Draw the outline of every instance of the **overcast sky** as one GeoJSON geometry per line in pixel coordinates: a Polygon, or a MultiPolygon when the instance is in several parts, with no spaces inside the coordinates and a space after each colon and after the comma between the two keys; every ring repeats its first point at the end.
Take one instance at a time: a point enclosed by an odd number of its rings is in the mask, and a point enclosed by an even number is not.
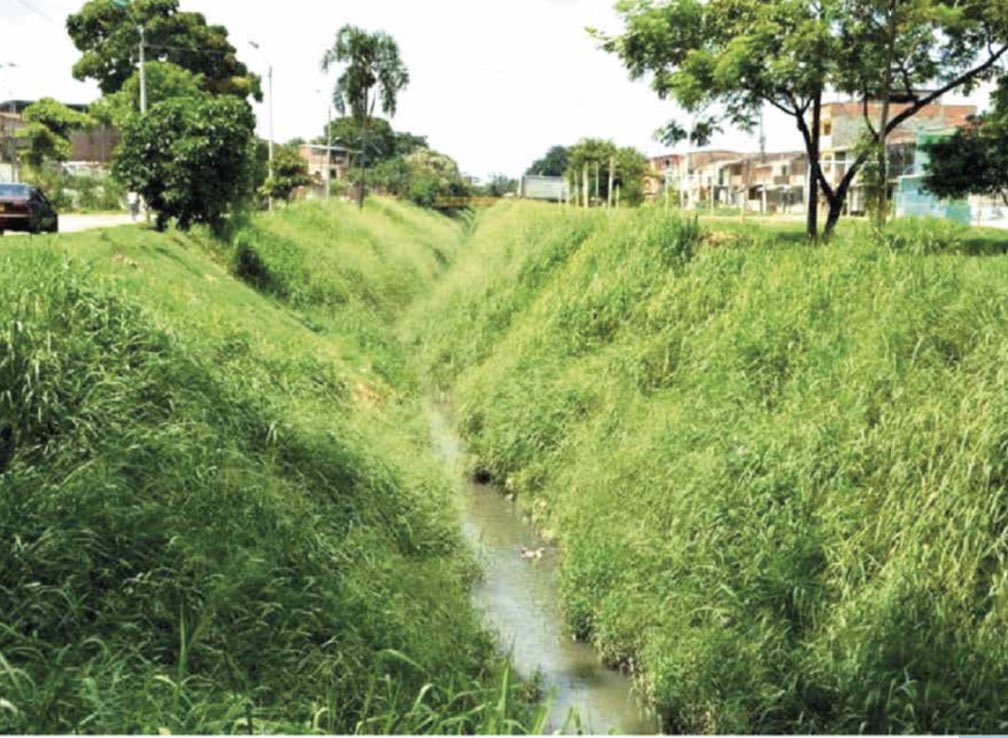
{"type": "MultiPolygon", "coordinates": [[[[495,171],[517,176],[554,144],[570,144],[585,136],[608,138],[655,156],[666,149],[652,139],[655,129],[680,112],[669,102],[659,100],[643,81],[631,82],[616,57],[602,52],[584,30],[588,25],[615,32],[621,27],[610,0],[366,0],[255,2],[246,0],[181,0],[182,9],[202,11],[211,23],[226,25],[240,58],[265,77],[267,58],[274,66],[275,138],[280,141],[318,136],[324,128],[327,100],[337,73],[323,76],[318,62],[340,26],[347,22],[393,35],[411,75],[410,85],[401,95],[393,127],[427,136],[431,145],[455,158],[464,172],[481,177],[495,171]],[[266,55],[249,46],[254,39],[266,55]]],[[[49,95],[67,102],[89,102],[99,96],[95,84],[74,81],[69,72],[78,55],[65,31],[65,17],[80,8],[84,0],[0,0],[0,63],[13,62],[16,68],[0,68],[0,98],[32,99],[49,95]]],[[[767,151],[801,149],[801,138],[788,117],[768,110],[765,123],[767,151]]],[[[711,142],[714,147],[755,150],[757,137],[728,130],[711,142]]],[[[267,106],[258,104],[259,131],[265,138],[268,130],[267,106]]],[[[977,93],[969,101],[985,107],[987,93],[977,93]]]]}

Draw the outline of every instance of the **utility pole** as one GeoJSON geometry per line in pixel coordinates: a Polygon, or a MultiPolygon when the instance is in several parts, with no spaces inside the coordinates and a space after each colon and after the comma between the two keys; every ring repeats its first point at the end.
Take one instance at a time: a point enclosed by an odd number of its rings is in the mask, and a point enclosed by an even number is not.
{"type": "Polygon", "coordinates": [[[612,208],[613,206],[613,195],[614,173],[614,157],[610,157],[609,162],[608,178],[607,201],[607,207],[612,208]]]}
{"type": "MultiPolygon", "coordinates": [[[[269,100],[268,104],[269,126],[268,155],[268,177],[272,181],[274,177],[274,139],[273,116],[273,67],[258,43],[254,41],[250,41],[250,45],[261,53],[268,66],[268,83],[267,92],[269,100]]],[[[273,211],[273,198],[271,193],[268,197],[268,210],[273,211]]]]}
{"type": "Polygon", "coordinates": [[[331,156],[332,146],[332,105],[330,101],[327,110],[327,145],[325,159],[325,176],[326,187],[325,194],[327,200],[330,199],[331,193],[332,160],[331,156]]]}

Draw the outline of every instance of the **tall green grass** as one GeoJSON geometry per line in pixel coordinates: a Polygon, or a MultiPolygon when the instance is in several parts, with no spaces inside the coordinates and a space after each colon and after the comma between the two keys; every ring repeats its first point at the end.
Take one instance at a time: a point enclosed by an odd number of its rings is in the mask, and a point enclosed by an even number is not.
{"type": "Polygon", "coordinates": [[[513,731],[536,723],[468,600],[468,586],[477,572],[458,532],[455,496],[432,458],[412,372],[394,336],[393,317],[429,287],[453,255],[463,231],[447,219],[394,203],[373,200],[361,214],[349,206],[300,206],[255,220],[228,245],[203,235],[159,234],[131,227],[67,237],[10,241],[0,252],[0,731],[20,733],[444,732],[513,731]]]}
{"type": "Polygon", "coordinates": [[[699,223],[655,211],[587,213],[509,202],[490,211],[432,299],[415,306],[407,328],[432,380],[453,390],[471,450],[563,550],[562,589],[572,631],[595,642],[609,661],[632,669],[642,692],[659,709],[666,729],[690,732],[1002,732],[1008,728],[1008,489],[1008,262],[993,238],[964,230],[898,223],[876,240],[866,228],[848,228],[830,248],[810,247],[779,229],[699,223]]]}

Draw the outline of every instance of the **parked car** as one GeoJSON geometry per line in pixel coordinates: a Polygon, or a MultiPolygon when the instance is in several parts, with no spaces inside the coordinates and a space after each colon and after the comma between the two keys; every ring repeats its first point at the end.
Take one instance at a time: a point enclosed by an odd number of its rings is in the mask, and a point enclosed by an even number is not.
{"type": "Polygon", "coordinates": [[[58,231],[58,212],[38,187],[29,184],[9,183],[0,183],[0,236],[6,230],[27,232],[31,233],[48,232],[54,233],[58,231]]]}

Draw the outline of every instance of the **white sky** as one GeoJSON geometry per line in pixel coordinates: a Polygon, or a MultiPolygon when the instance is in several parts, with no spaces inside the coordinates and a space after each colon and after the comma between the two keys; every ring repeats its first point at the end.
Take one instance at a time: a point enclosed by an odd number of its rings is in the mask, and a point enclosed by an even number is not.
{"type": "MultiPolygon", "coordinates": [[[[612,8],[615,0],[368,0],[256,2],[249,0],[181,0],[182,9],[202,11],[209,22],[226,26],[242,60],[265,77],[266,61],[248,42],[256,40],[274,67],[275,139],[319,136],[325,124],[327,97],[338,73],[323,76],[318,63],[339,27],[347,22],[393,35],[412,80],[400,97],[393,128],[427,136],[433,147],[455,158],[464,172],[481,177],[497,171],[517,177],[552,145],[573,143],[585,136],[608,138],[655,156],[666,149],[651,138],[656,128],[680,113],[671,102],[659,100],[644,81],[631,82],[617,58],[598,50],[585,31],[587,25],[618,32],[620,23],[612,8]]],[[[0,99],[52,96],[67,102],[89,102],[99,95],[95,84],[74,81],[69,70],[79,55],[65,31],[65,17],[83,6],[83,0],[0,0],[0,64],[13,61],[15,68],[0,68],[0,99]]],[[[789,118],[768,109],[765,123],[767,151],[801,149],[801,139],[789,118]]],[[[756,150],[756,136],[728,130],[713,140],[713,147],[756,150]]],[[[256,105],[260,136],[268,133],[267,106],[256,105]]],[[[987,93],[975,93],[968,101],[986,107],[987,93]]]]}

